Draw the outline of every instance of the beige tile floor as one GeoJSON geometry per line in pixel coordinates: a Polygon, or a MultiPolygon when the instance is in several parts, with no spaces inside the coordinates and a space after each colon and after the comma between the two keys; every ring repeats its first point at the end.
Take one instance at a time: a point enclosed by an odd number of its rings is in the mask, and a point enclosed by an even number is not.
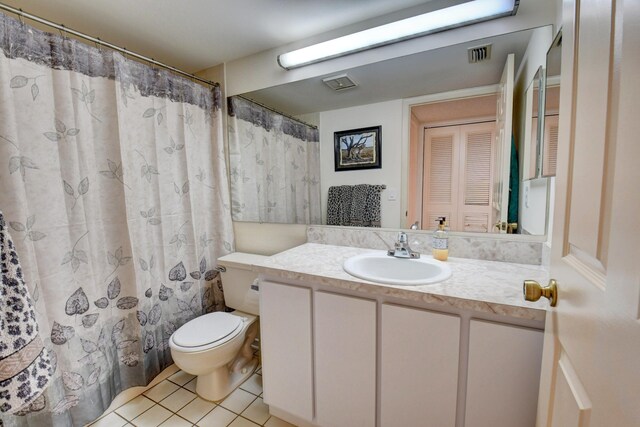
{"type": "Polygon", "coordinates": [[[216,403],[204,400],[195,394],[195,377],[180,371],[176,373],[94,422],[90,427],[120,427],[124,426],[149,427],[190,427],[194,426],[203,427],[295,427],[290,424],[269,414],[268,406],[262,402],[262,382],[261,369],[259,369],[237,389],[222,401],[216,403]]]}

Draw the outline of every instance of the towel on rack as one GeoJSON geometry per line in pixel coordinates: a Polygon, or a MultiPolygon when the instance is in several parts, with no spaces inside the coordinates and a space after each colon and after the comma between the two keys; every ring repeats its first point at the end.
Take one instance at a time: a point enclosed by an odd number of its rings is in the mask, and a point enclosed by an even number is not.
{"type": "Polygon", "coordinates": [[[0,270],[2,278],[0,285],[0,413],[15,413],[38,398],[49,384],[53,371],[49,354],[39,335],[33,303],[23,279],[22,271],[15,248],[7,229],[2,212],[0,212],[0,270]]]}
{"type": "Polygon", "coordinates": [[[328,192],[327,213],[327,225],[353,226],[370,227],[380,227],[381,216],[380,209],[380,193],[385,186],[379,185],[362,184],[353,186],[348,185],[342,186],[334,186],[330,187],[328,192]]]}
{"type": "Polygon", "coordinates": [[[364,218],[365,222],[369,224],[364,226],[375,227],[381,227],[381,192],[387,187],[383,185],[369,185],[369,188],[367,196],[365,214],[364,218]]]}
{"type": "Polygon", "coordinates": [[[349,225],[353,226],[368,227],[380,227],[381,217],[381,209],[380,192],[384,189],[382,185],[359,184],[353,187],[350,222],[349,225]]]}
{"type": "Polygon", "coordinates": [[[327,225],[338,225],[342,226],[349,225],[351,212],[352,198],[353,187],[348,185],[330,187],[328,191],[327,214],[327,225]]]}

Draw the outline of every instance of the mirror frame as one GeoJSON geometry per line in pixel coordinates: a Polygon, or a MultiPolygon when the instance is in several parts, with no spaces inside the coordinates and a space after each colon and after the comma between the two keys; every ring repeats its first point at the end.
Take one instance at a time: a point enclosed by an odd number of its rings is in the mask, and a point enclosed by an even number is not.
{"type": "MultiPolygon", "coordinates": [[[[538,160],[539,166],[539,177],[546,178],[554,177],[556,174],[544,174],[543,165],[544,157],[545,141],[544,136],[546,112],[546,96],[548,79],[547,77],[547,73],[549,62],[549,54],[553,49],[558,47],[562,48],[562,36],[563,30],[561,27],[554,37],[545,57],[544,82],[544,88],[543,93],[544,97],[540,100],[541,109],[539,109],[539,117],[543,117],[541,121],[539,118],[539,128],[538,128],[540,143],[540,148],[538,160]]],[[[563,67],[561,63],[559,67],[563,67]]]]}
{"type": "Polygon", "coordinates": [[[542,150],[544,126],[544,107],[546,83],[546,68],[541,65],[537,70],[525,91],[525,138],[523,142],[523,158],[522,181],[528,181],[542,177],[542,150]],[[533,113],[533,96],[529,94],[535,89],[536,82],[538,86],[538,103],[535,141],[532,141],[531,136],[533,113]],[[528,155],[532,153],[531,144],[535,144],[535,150],[533,151],[535,158],[535,164],[533,173],[529,170],[525,168],[525,165],[531,165],[531,160],[528,155]],[[525,176],[526,169],[529,173],[525,176]]]}

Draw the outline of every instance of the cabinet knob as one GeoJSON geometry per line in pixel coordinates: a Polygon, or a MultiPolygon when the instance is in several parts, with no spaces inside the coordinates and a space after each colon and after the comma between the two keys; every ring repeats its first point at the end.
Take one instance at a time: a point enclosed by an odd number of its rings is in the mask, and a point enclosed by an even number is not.
{"type": "Polygon", "coordinates": [[[542,296],[550,300],[550,306],[555,307],[557,303],[558,296],[557,287],[557,283],[555,279],[551,279],[547,287],[542,287],[537,281],[531,280],[525,280],[523,284],[523,291],[524,297],[526,301],[538,301],[542,296]]]}

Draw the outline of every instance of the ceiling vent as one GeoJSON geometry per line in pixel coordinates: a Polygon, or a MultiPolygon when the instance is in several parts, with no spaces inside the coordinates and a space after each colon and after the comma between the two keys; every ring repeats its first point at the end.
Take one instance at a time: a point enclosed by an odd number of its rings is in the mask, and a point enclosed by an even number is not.
{"type": "Polygon", "coordinates": [[[474,47],[468,49],[468,59],[469,63],[476,63],[486,61],[490,59],[491,55],[491,44],[486,45],[474,47]]]}
{"type": "Polygon", "coordinates": [[[337,75],[329,77],[323,79],[323,82],[329,86],[332,89],[336,91],[340,91],[352,88],[358,85],[346,74],[340,74],[342,75],[337,75]]]}

